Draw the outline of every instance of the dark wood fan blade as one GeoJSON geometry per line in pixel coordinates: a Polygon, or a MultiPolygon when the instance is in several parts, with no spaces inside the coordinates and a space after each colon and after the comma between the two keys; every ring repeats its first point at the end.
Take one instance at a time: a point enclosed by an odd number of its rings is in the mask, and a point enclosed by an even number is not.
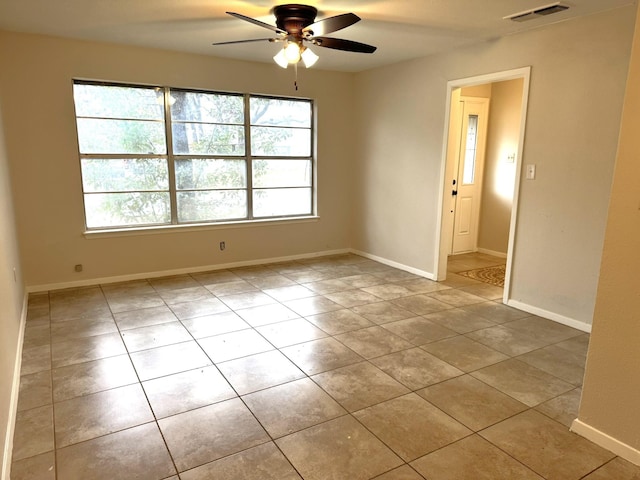
{"type": "Polygon", "coordinates": [[[377,47],[370,45],[353,41],[328,37],[314,37],[311,41],[316,45],[323,47],[340,50],[361,53],[372,53],[376,51],[377,47]]]}
{"type": "Polygon", "coordinates": [[[313,36],[319,36],[328,34],[340,30],[356,23],[361,20],[358,16],[352,13],[347,13],[323,19],[308,26],[303,29],[303,34],[308,32],[313,36]]]}
{"type": "Polygon", "coordinates": [[[268,41],[270,42],[277,41],[277,39],[269,38],[261,38],[259,39],[252,39],[233,41],[229,41],[212,43],[212,45],[220,45],[239,44],[244,43],[259,42],[268,41]]]}
{"type": "Polygon", "coordinates": [[[225,12],[228,14],[235,17],[240,19],[268,29],[281,34],[287,34],[287,32],[277,27],[241,14],[233,12],[225,12]]]}

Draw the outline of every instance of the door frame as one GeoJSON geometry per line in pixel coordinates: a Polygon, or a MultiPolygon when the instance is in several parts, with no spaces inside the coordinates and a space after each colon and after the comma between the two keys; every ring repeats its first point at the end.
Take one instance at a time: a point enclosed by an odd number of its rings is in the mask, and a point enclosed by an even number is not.
{"type": "Polygon", "coordinates": [[[520,129],[518,143],[518,151],[516,161],[516,173],[510,222],[507,256],[503,302],[507,303],[510,297],[511,285],[511,274],[515,253],[514,248],[517,225],[518,206],[523,159],[530,80],[531,66],[488,74],[447,81],[445,116],[443,139],[443,147],[440,174],[440,190],[436,231],[438,236],[435,243],[434,264],[436,266],[435,279],[441,281],[446,279],[448,254],[446,241],[451,235],[446,229],[452,225],[450,221],[443,220],[450,217],[444,213],[448,208],[448,180],[447,162],[450,128],[451,100],[453,91],[459,88],[523,78],[520,129]]]}

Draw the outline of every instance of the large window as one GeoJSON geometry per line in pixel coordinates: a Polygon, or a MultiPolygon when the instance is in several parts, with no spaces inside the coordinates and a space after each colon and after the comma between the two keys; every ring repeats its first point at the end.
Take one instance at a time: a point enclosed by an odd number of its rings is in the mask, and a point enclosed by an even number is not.
{"type": "Polygon", "coordinates": [[[207,223],[307,216],[314,214],[313,106],[311,100],[293,99],[152,87],[107,84],[75,81],[74,94],[86,223],[87,229],[135,228],[144,226],[207,223]]]}

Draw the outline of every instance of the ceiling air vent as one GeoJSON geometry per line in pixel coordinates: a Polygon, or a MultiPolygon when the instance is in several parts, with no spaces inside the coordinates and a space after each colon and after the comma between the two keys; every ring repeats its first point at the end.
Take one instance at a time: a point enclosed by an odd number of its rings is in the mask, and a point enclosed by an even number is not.
{"type": "Polygon", "coordinates": [[[532,9],[503,17],[506,20],[510,20],[518,22],[522,22],[561,12],[568,9],[570,7],[559,4],[561,2],[555,2],[555,3],[542,6],[532,9]]]}

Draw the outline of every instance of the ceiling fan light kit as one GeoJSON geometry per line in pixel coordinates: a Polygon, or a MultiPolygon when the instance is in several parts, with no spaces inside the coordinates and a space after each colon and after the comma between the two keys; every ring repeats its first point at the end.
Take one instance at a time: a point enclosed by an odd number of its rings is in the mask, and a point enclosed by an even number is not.
{"type": "Polygon", "coordinates": [[[297,66],[301,60],[306,68],[313,66],[320,57],[303,44],[307,42],[316,46],[358,53],[375,53],[376,47],[362,43],[324,36],[352,25],[361,19],[353,13],[342,14],[316,21],[317,9],[313,6],[297,4],[287,4],[274,7],[273,12],[276,18],[276,26],[233,12],[226,12],[227,14],[270,30],[277,34],[276,38],[241,40],[237,41],[217,42],[212,45],[222,45],[255,42],[266,40],[270,42],[284,42],[284,47],[272,58],[280,67],[286,68],[290,65],[297,66]]]}

